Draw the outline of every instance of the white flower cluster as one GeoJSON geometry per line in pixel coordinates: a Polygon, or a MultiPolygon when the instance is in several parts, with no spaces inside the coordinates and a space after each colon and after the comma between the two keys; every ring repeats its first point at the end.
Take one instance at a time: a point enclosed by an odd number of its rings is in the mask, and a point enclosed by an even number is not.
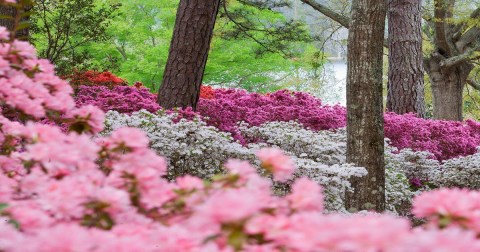
{"type": "Polygon", "coordinates": [[[436,169],[432,169],[430,176],[434,183],[440,187],[461,187],[475,189],[480,189],[480,154],[477,149],[477,153],[473,155],[452,159],[445,161],[439,168],[437,165],[436,169]]]}
{"type": "MultiPolygon", "coordinates": [[[[259,148],[267,146],[276,146],[282,149],[294,159],[298,168],[294,177],[306,176],[316,181],[325,188],[327,210],[343,211],[343,203],[346,190],[351,190],[349,179],[353,176],[358,177],[366,174],[365,169],[346,164],[346,129],[316,132],[305,129],[297,122],[269,122],[257,127],[249,127],[245,123],[239,126],[245,138],[259,140],[259,143],[244,146],[234,141],[229,133],[222,132],[200,120],[173,120],[179,115],[162,112],[155,114],[142,110],[129,115],[111,111],[107,113],[106,128],[103,134],[109,134],[112,130],[126,126],[139,128],[146,132],[151,142],[151,148],[167,158],[169,162],[169,174],[170,178],[187,173],[204,178],[210,178],[214,175],[223,172],[222,164],[230,157],[249,161],[258,167],[259,163],[254,154],[259,148]]],[[[431,187],[457,187],[480,188],[480,154],[448,160],[442,164],[430,158],[431,154],[427,152],[417,152],[407,149],[399,151],[387,144],[385,152],[386,174],[386,197],[388,210],[401,214],[407,212],[413,196],[419,192],[410,188],[408,178],[417,178],[428,181],[431,187]]],[[[278,193],[286,193],[289,189],[289,184],[275,184],[278,193]]]]}
{"type": "MultiPolygon", "coordinates": [[[[112,111],[107,112],[105,129],[102,134],[108,135],[112,130],[126,126],[140,128],[149,136],[151,148],[158,153],[166,157],[169,163],[169,174],[170,178],[187,173],[204,178],[210,178],[214,175],[223,172],[222,165],[228,158],[235,158],[249,161],[258,167],[259,163],[254,154],[259,148],[276,144],[252,144],[246,147],[234,141],[229,133],[222,132],[214,127],[208,126],[201,120],[188,121],[182,119],[175,123],[172,120],[178,116],[174,114],[167,114],[160,111],[156,114],[143,110],[128,115],[112,111]]],[[[351,176],[363,176],[367,171],[363,168],[355,167],[342,163],[330,165],[327,163],[315,161],[307,156],[301,157],[287,148],[283,148],[286,153],[292,156],[298,168],[294,177],[309,177],[316,181],[324,187],[326,199],[326,207],[330,210],[343,210],[343,202],[345,191],[351,189],[349,181],[351,176]]],[[[281,194],[289,190],[290,183],[276,186],[277,192],[281,194]]]]}
{"type": "Polygon", "coordinates": [[[299,157],[312,160],[327,165],[342,164],[346,162],[346,134],[344,128],[333,131],[323,131],[315,132],[310,130],[304,129],[302,125],[296,122],[291,121],[289,122],[269,122],[257,127],[249,127],[245,124],[241,124],[240,129],[247,138],[261,140],[268,144],[277,146],[294,154],[299,157]]]}
{"type": "Polygon", "coordinates": [[[426,152],[416,152],[409,149],[405,149],[400,151],[393,150],[395,154],[391,154],[386,157],[392,161],[388,164],[394,169],[403,171],[408,177],[413,177],[428,181],[428,184],[433,187],[456,187],[476,189],[480,189],[480,153],[478,152],[473,155],[451,159],[445,161],[441,163],[436,160],[428,158],[433,154],[426,152]]]}
{"type": "MultiPolygon", "coordinates": [[[[243,123],[240,128],[245,136],[251,139],[257,139],[265,142],[271,145],[275,145],[294,154],[304,159],[322,164],[329,169],[335,170],[336,173],[346,177],[357,176],[361,174],[347,174],[350,172],[356,172],[346,164],[346,132],[345,128],[315,132],[303,128],[299,123],[293,122],[269,122],[257,127],[248,127],[243,123]]],[[[398,166],[403,166],[402,162],[394,166],[389,164],[396,161],[387,144],[386,159],[386,197],[388,210],[398,213],[404,213],[408,212],[411,200],[415,194],[410,188],[404,169],[398,169],[398,166]]],[[[328,177],[323,176],[318,178],[315,176],[316,172],[311,172],[308,168],[301,171],[310,171],[307,176],[315,179],[321,183],[328,177]]],[[[329,202],[336,206],[339,202],[329,202]]],[[[325,170],[318,174],[326,174],[325,170]]],[[[331,188],[339,188],[338,184],[337,186],[331,188]]]]}
{"type": "Polygon", "coordinates": [[[141,110],[130,115],[124,114],[113,111],[109,111],[106,116],[105,127],[104,134],[108,134],[115,129],[127,126],[142,129],[148,136],[150,140],[150,147],[156,151],[159,155],[166,157],[169,163],[169,174],[170,178],[189,173],[203,178],[207,178],[222,172],[222,166],[225,161],[230,158],[235,158],[253,161],[255,157],[252,151],[233,141],[230,134],[221,132],[214,127],[208,126],[202,120],[181,120],[176,123],[172,120],[178,116],[175,114],[167,114],[161,111],[157,112],[159,114],[153,114],[145,110],[141,110]]]}

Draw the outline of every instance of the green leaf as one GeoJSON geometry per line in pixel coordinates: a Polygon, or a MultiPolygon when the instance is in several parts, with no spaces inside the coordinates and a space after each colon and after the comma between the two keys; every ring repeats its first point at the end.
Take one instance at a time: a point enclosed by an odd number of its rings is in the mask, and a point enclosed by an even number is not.
{"type": "Polygon", "coordinates": [[[6,203],[0,203],[0,213],[4,211],[8,206],[8,204],[6,203]]]}
{"type": "Polygon", "coordinates": [[[20,23],[16,28],[15,26],[15,31],[18,31],[23,30],[29,27],[30,26],[30,22],[20,22],[20,23]]]}
{"type": "Polygon", "coordinates": [[[18,16],[20,16],[22,18],[31,16],[33,13],[33,11],[27,11],[22,13],[18,16]]]}
{"type": "Polygon", "coordinates": [[[0,19],[14,20],[14,17],[6,15],[0,15],[0,19]]]}

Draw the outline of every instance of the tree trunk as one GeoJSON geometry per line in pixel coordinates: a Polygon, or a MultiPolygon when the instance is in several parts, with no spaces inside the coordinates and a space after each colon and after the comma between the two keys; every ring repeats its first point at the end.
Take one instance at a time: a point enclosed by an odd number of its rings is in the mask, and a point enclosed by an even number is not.
{"type": "Polygon", "coordinates": [[[433,117],[436,119],[459,121],[463,121],[463,89],[469,74],[473,67],[472,63],[466,62],[450,68],[441,67],[440,64],[442,57],[438,56],[438,57],[433,56],[425,60],[425,67],[430,78],[433,100],[433,117]]]}
{"type": "Polygon", "coordinates": [[[213,35],[213,31],[220,0],[181,0],[177,11],[176,20],[167,63],[165,69],[161,88],[159,89],[158,100],[159,104],[164,108],[169,109],[175,107],[180,107],[185,108],[191,106],[195,110],[199,98],[200,88],[208,55],[211,40],[213,35]]]}
{"type": "Polygon", "coordinates": [[[355,192],[346,194],[346,209],[350,211],[369,210],[383,211],[385,207],[385,186],[383,112],[382,85],[383,49],[386,9],[386,4],[384,0],[354,0],[352,4],[351,20],[348,39],[347,101],[347,162],[367,168],[368,175],[362,178],[356,178],[351,181],[355,192]]]}
{"type": "MultiPolygon", "coordinates": [[[[17,15],[17,10],[15,7],[2,5],[1,7],[0,5],[0,15],[5,16],[11,17],[15,18],[17,15]]],[[[9,31],[13,31],[15,27],[15,21],[10,19],[0,19],[0,26],[2,26],[6,27],[9,31]]],[[[28,40],[29,36],[29,30],[30,29],[27,28],[20,30],[16,33],[15,37],[20,40],[28,40]]],[[[28,21],[28,17],[24,17],[23,16],[22,21],[28,21]]],[[[26,7],[25,11],[27,11],[31,8],[26,7]]]]}
{"type": "Polygon", "coordinates": [[[421,0],[389,0],[388,9],[388,35],[389,55],[388,59],[389,63],[388,80],[387,110],[398,114],[413,113],[420,117],[425,117],[424,88],[424,76],[422,46],[421,15],[421,0]]]}

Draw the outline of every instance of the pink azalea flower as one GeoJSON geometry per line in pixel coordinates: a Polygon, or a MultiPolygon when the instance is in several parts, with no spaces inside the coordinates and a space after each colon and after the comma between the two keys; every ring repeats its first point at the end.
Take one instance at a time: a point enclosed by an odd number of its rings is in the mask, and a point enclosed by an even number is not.
{"type": "Polygon", "coordinates": [[[145,133],[139,129],[133,128],[124,127],[116,130],[106,139],[108,144],[109,143],[114,146],[117,146],[122,144],[130,148],[135,149],[141,149],[147,147],[149,143],[149,140],[145,133]]]}
{"type": "Polygon", "coordinates": [[[91,105],[87,105],[79,108],[74,109],[68,112],[64,117],[73,119],[73,124],[77,124],[80,123],[88,125],[90,133],[94,134],[98,133],[103,130],[104,124],[104,119],[105,115],[103,111],[96,107],[91,105]]]}
{"type": "Polygon", "coordinates": [[[286,197],[290,203],[292,208],[297,210],[306,211],[323,211],[323,200],[322,188],[316,183],[306,178],[301,178],[296,180],[292,188],[292,193],[286,197]]]}
{"type": "Polygon", "coordinates": [[[295,170],[295,166],[293,162],[290,157],[286,156],[283,151],[277,148],[265,148],[258,151],[257,154],[258,157],[262,163],[262,167],[269,171],[273,174],[275,180],[282,182],[284,182],[291,178],[295,170]]]}

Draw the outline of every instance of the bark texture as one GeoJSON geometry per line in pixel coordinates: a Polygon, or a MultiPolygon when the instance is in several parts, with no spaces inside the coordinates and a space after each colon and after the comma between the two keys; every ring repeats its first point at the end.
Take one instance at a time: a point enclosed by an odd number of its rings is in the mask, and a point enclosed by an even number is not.
{"type": "Polygon", "coordinates": [[[434,118],[439,119],[457,121],[463,121],[463,90],[470,72],[473,68],[473,65],[469,63],[465,63],[449,68],[445,68],[441,67],[442,57],[438,56],[433,56],[425,61],[426,69],[430,78],[433,100],[433,114],[434,118]]]}
{"type": "MultiPolygon", "coordinates": [[[[463,121],[463,90],[473,66],[472,61],[479,58],[475,52],[480,51],[480,27],[475,26],[471,27],[466,23],[455,23],[450,21],[454,16],[453,12],[456,0],[435,0],[435,10],[433,19],[429,20],[427,24],[434,30],[434,37],[435,51],[424,60],[425,68],[430,78],[432,88],[433,102],[433,117],[436,119],[459,121],[463,121]]],[[[480,7],[471,13],[470,18],[475,19],[480,17],[480,7]]]]}
{"type": "Polygon", "coordinates": [[[216,18],[218,11],[220,0],[181,0],[178,7],[173,35],[170,47],[168,59],[164,73],[162,84],[159,91],[158,100],[161,107],[168,109],[178,107],[186,108],[190,106],[195,110],[199,97],[200,88],[208,55],[210,44],[212,38],[216,18]]]}
{"type": "Polygon", "coordinates": [[[389,50],[388,60],[389,64],[388,79],[387,110],[398,114],[413,113],[420,117],[425,117],[424,86],[424,75],[422,45],[421,16],[421,0],[388,0],[388,32],[389,36],[388,40],[389,50]]]}
{"type": "Polygon", "coordinates": [[[386,4],[384,0],[354,0],[352,4],[351,20],[348,39],[347,100],[347,162],[367,168],[368,175],[362,178],[356,178],[351,181],[355,191],[346,195],[346,209],[350,211],[368,210],[383,211],[385,207],[385,186],[383,112],[382,85],[383,49],[386,9],[386,4]]]}
{"type": "MultiPolygon", "coordinates": [[[[0,15],[7,16],[15,18],[17,15],[17,11],[14,7],[8,6],[0,6],[0,15]]],[[[10,19],[0,19],[0,26],[2,26],[6,27],[9,31],[13,31],[15,27],[15,21],[10,19]]],[[[28,40],[29,36],[29,31],[27,27],[26,29],[18,30],[15,37],[18,39],[23,40],[28,40]]],[[[24,17],[21,21],[28,21],[28,17],[24,17]]],[[[27,11],[31,8],[28,8],[24,10],[27,11]]]]}

